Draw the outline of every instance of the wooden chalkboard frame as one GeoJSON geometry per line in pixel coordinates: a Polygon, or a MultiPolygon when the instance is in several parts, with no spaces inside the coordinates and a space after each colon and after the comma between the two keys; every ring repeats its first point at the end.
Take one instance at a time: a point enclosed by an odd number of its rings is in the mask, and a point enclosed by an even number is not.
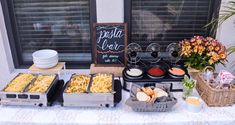
{"type": "Polygon", "coordinates": [[[123,67],[123,64],[126,65],[127,61],[125,57],[125,49],[127,48],[124,48],[123,56],[124,58],[124,62],[121,62],[124,64],[119,63],[121,64],[98,64],[97,61],[97,52],[96,37],[96,27],[99,26],[124,26],[125,34],[124,39],[123,43],[124,41],[124,45],[125,47],[127,46],[128,34],[127,27],[127,23],[93,23],[93,40],[92,38],[93,42],[92,40],[93,56],[93,61],[95,65],[95,66],[110,67],[123,67]]]}

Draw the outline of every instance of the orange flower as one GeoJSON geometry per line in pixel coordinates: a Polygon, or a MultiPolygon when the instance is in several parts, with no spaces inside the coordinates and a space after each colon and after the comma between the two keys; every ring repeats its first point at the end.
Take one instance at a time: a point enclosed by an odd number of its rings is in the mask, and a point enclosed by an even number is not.
{"type": "Polygon", "coordinates": [[[223,53],[219,55],[221,59],[225,59],[226,58],[226,54],[224,53],[223,53]]]}
{"type": "Polygon", "coordinates": [[[212,37],[208,37],[206,38],[208,41],[212,41],[214,39],[212,37]]]}
{"type": "Polygon", "coordinates": [[[217,46],[217,42],[216,41],[212,41],[211,45],[212,43],[212,46],[216,47],[214,46],[217,46]]]}
{"type": "Polygon", "coordinates": [[[202,44],[202,40],[201,39],[197,39],[199,40],[196,40],[197,45],[198,45],[202,44]]]}
{"type": "Polygon", "coordinates": [[[202,45],[198,47],[198,52],[201,56],[204,51],[205,49],[205,47],[203,47],[202,45]]]}
{"type": "Polygon", "coordinates": [[[185,40],[185,45],[190,45],[190,42],[186,41],[185,40]]]}
{"type": "Polygon", "coordinates": [[[195,42],[190,43],[193,45],[191,46],[196,46],[197,43],[195,42]]]}
{"type": "Polygon", "coordinates": [[[218,61],[220,58],[220,57],[217,53],[213,52],[212,53],[212,58],[214,61],[218,61]]]}
{"type": "Polygon", "coordinates": [[[217,45],[215,48],[215,51],[219,51],[220,49],[219,45],[218,47],[217,45]]]}
{"type": "Polygon", "coordinates": [[[195,42],[196,40],[197,39],[193,38],[189,41],[191,42],[195,42]]]}
{"type": "Polygon", "coordinates": [[[186,51],[187,51],[191,50],[191,46],[186,46],[186,51]]]}
{"type": "Polygon", "coordinates": [[[205,46],[208,46],[210,43],[211,42],[205,42],[205,46]]]}
{"type": "Polygon", "coordinates": [[[214,47],[212,46],[210,46],[208,47],[209,51],[213,51],[214,49],[214,47]]]}
{"type": "Polygon", "coordinates": [[[197,53],[198,51],[198,46],[195,46],[193,49],[194,53],[197,53]]]}
{"type": "Polygon", "coordinates": [[[183,53],[183,55],[187,57],[191,56],[191,54],[189,53],[183,53]]]}
{"type": "Polygon", "coordinates": [[[209,59],[208,63],[211,65],[215,62],[211,59],[209,59]]]}
{"type": "Polygon", "coordinates": [[[211,53],[207,53],[207,55],[209,58],[212,54],[211,53]]]}

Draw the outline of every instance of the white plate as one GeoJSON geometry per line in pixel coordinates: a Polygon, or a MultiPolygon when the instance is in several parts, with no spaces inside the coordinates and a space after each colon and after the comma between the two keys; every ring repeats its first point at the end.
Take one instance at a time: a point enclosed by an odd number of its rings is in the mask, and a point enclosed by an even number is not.
{"type": "Polygon", "coordinates": [[[51,68],[57,65],[58,62],[54,62],[56,63],[43,64],[37,64],[35,63],[34,65],[39,68],[51,68]]]}
{"type": "Polygon", "coordinates": [[[39,65],[48,65],[56,63],[58,63],[58,60],[53,60],[55,61],[43,62],[34,61],[33,60],[34,64],[39,65]]]}
{"type": "Polygon", "coordinates": [[[33,58],[33,61],[44,62],[52,61],[57,60],[58,60],[58,56],[57,56],[47,59],[37,59],[33,58]]]}
{"type": "Polygon", "coordinates": [[[33,62],[44,63],[50,63],[55,62],[59,60],[58,58],[53,58],[55,59],[42,60],[33,59],[33,62]]]}

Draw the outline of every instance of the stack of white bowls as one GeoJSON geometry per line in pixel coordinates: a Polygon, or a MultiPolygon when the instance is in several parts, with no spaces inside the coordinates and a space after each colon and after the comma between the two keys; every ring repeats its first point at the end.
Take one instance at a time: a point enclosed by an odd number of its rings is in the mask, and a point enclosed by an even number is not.
{"type": "Polygon", "coordinates": [[[46,49],[42,49],[44,50],[39,50],[35,52],[32,54],[33,58],[33,62],[36,67],[41,68],[51,68],[57,65],[58,63],[58,52],[54,50],[46,49]]]}

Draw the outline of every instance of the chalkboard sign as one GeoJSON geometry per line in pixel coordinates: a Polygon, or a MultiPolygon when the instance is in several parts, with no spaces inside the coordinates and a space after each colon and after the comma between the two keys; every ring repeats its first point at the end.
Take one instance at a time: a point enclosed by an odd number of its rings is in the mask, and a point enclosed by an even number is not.
{"type": "Polygon", "coordinates": [[[113,24],[107,23],[95,23],[93,28],[94,32],[93,45],[94,50],[93,53],[93,59],[95,63],[96,66],[121,66],[121,64],[125,64],[125,47],[127,44],[127,24],[125,23],[117,23],[113,24]]]}

